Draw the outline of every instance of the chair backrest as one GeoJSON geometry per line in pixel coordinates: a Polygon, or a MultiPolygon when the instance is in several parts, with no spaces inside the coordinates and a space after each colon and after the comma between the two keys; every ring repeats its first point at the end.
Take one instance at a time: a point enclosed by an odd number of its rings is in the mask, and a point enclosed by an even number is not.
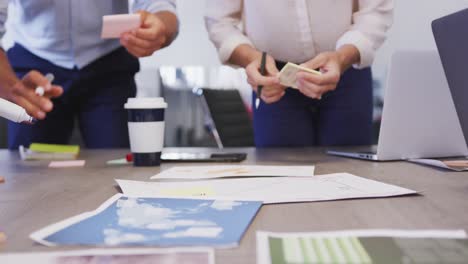
{"type": "Polygon", "coordinates": [[[219,147],[247,147],[254,146],[254,137],[252,121],[247,111],[246,107],[238,90],[233,89],[229,90],[206,89],[201,89],[201,96],[205,110],[211,119],[211,129],[219,147]]]}

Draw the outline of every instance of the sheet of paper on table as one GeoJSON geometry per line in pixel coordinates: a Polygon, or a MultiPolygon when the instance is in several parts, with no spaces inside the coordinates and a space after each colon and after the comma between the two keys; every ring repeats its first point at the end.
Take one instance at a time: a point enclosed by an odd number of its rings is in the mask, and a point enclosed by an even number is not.
{"type": "Polygon", "coordinates": [[[127,197],[117,194],[105,202],[97,209],[91,212],[87,212],[48,226],[30,235],[31,239],[44,245],[51,246],[81,245],[92,246],[157,246],[161,247],[186,246],[208,246],[225,248],[237,246],[251,222],[263,203],[256,201],[201,200],[193,199],[161,198],[135,198],[127,197]]]}
{"type": "Polygon", "coordinates": [[[257,232],[257,264],[316,263],[369,263],[393,263],[397,264],[410,263],[465,263],[468,255],[468,241],[464,230],[350,230],[346,231],[306,233],[285,233],[257,232]]]}
{"type": "Polygon", "coordinates": [[[446,160],[426,159],[411,159],[410,162],[436,167],[443,168],[449,170],[460,172],[464,171],[468,171],[468,160],[449,160],[451,161],[446,160]]]}
{"type": "Polygon", "coordinates": [[[70,263],[79,264],[102,263],[110,264],[131,263],[135,264],[144,263],[154,263],[177,264],[182,263],[205,264],[214,264],[214,253],[213,249],[207,248],[153,248],[142,249],[134,248],[132,249],[96,249],[68,251],[46,252],[24,253],[0,254],[0,263],[23,263],[46,264],[61,264],[70,263]]]}
{"type": "Polygon", "coordinates": [[[287,177],[265,178],[250,178],[232,179],[226,180],[222,179],[184,182],[149,182],[120,180],[116,180],[125,195],[132,197],[177,197],[190,198],[242,200],[261,201],[266,204],[297,202],[305,202],[365,198],[388,197],[415,194],[418,192],[412,190],[363,178],[347,173],[332,174],[301,178],[287,177]]]}
{"type": "Polygon", "coordinates": [[[141,14],[121,14],[119,15],[109,15],[103,17],[103,24],[101,36],[103,39],[114,38],[119,38],[124,33],[139,28],[141,24],[141,14]]]}
{"type": "Polygon", "coordinates": [[[174,167],[164,171],[150,178],[153,179],[212,179],[217,178],[240,177],[307,177],[314,176],[315,166],[260,166],[238,165],[220,165],[218,166],[204,166],[182,167],[174,167]]]}

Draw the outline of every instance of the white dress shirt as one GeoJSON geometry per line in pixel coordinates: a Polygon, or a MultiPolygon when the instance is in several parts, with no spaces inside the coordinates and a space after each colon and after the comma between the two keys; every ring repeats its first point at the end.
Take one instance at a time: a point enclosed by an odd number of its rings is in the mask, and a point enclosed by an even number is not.
{"type": "MultiPolygon", "coordinates": [[[[0,0],[0,21],[6,21],[7,17],[7,12],[8,0],[0,0]]],[[[5,28],[3,23],[0,23],[0,49],[2,46],[2,39],[5,33],[5,28]]]]}
{"type": "Polygon", "coordinates": [[[207,6],[205,20],[210,37],[218,50],[220,58],[224,64],[228,61],[236,47],[242,44],[252,45],[259,50],[267,52],[277,60],[288,62],[302,63],[314,58],[318,53],[335,50],[347,44],[352,44],[359,50],[361,59],[359,65],[355,65],[356,68],[365,68],[372,64],[376,50],[381,46],[385,39],[386,33],[393,21],[393,0],[260,0],[207,0],[207,6]]]}
{"type": "MultiPolygon", "coordinates": [[[[120,47],[119,40],[101,40],[102,17],[106,15],[128,13],[129,9],[128,0],[9,0],[8,10],[8,18],[6,24],[6,31],[3,41],[3,45],[16,43],[20,44],[34,54],[57,65],[69,69],[76,68],[82,68],[101,57],[120,47]]],[[[175,12],[175,0],[134,0],[132,11],[145,10],[152,13],[160,11],[168,11],[175,12]]],[[[8,0],[0,0],[0,32],[5,22],[4,13],[6,9],[2,3],[8,0]]]]}

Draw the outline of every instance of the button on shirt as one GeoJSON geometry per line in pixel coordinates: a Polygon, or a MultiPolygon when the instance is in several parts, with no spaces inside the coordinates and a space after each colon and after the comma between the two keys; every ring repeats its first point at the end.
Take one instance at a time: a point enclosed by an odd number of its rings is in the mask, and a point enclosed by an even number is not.
{"type": "MultiPolygon", "coordinates": [[[[4,12],[8,9],[8,19],[6,21],[6,32],[3,39],[3,46],[11,46],[15,43],[20,44],[34,54],[57,65],[69,69],[76,68],[82,68],[99,58],[120,47],[119,40],[101,40],[102,16],[107,15],[129,13],[129,7],[128,0],[10,0],[7,8],[2,2],[8,2],[8,0],[0,0],[0,31],[5,23],[4,12]]],[[[175,12],[175,0],[135,0],[132,6],[132,13],[142,9],[152,13],[160,11],[166,11],[175,12]]]]}
{"type": "Polygon", "coordinates": [[[251,45],[262,51],[266,51],[276,59],[285,62],[303,63],[314,58],[318,53],[335,50],[347,44],[352,44],[359,50],[361,59],[360,64],[354,67],[365,68],[372,64],[376,50],[381,46],[385,39],[386,33],[393,21],[393,0],[285,0],[281,1],[261,0],[207,0],[207,6],[205,20],[210,37],[218,50],[220,58],[223,63],[228,61],[236,47],[242,44],[251,45]]]}

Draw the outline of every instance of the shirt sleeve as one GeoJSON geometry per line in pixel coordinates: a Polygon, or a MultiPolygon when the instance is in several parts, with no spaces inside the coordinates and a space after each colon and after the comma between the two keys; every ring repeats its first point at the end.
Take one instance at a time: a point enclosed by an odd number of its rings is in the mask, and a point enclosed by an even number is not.
{"type": "Polygon", "coordinates": [[[2,48],[2,39],[5,33],[5,24],[7,17],[8,4],[9,0],[0,0],[0,48],[2,48]]]}
{"type": "Polygon", "coordinates": [[[168,11],[173,13],[176,14],[176,1],[174,0],[135,0],[132,7],[132,11],[135,12],[139,10],[143,10],[147,11],[151,13],[154,13],[162,11],[168,11]]]}
{"type": "Polygon", "coordinates": [[[353,66],[359,69],[371,66],[375,57],[375,53],[382,45],[386,38],[386,34],[393,22],[393,18],[394,0],[359,0],[358,10],[353,13],[353,23],[349,31],[348,31],[338,40],[336,49],[348,44],[356,46],[360,53],[360,63],[353,66]]]}
{"type": "Polygon", "coordinates": [[[227,63],[235,49],[242,44],[253,45],[251,41],[243,32],[240,27],[242,20],[242,4],[243,0],[206,0],[205,23],[210,39],[213,43],[218,51],[219,57],[222,63],[227,63]]]}

